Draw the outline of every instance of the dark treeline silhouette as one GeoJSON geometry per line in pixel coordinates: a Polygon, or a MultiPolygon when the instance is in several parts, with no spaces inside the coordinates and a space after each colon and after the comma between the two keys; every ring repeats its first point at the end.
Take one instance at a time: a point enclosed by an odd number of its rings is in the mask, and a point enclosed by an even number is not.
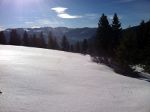
{"type": "Polygon", "coordinates": [[[3,30],[2,32],[1,30],[0,35],[0,44],[6,45],[6,44],[10,45],[25,46],[31,47],[44,48],[49,49],[60,50],[68,52],[72,52],[79,53],[87,54],[88,44],[87,38],[80,42],[81,41],[79,41],[72,43],[68,40],[68,38],[64,35],[60,41],[58,41],[56,37],[50,32],[49,33],[46,41],[43,34],[43,33],[42,31],[39,35],[35,34],[30,35],[32,34],[30,34],[26,31],[24,31],[23,35],[20,35],[18,34],[16,29],[12,29],[10,33],[10,40],[9,38],[7,43],[6,38],[3,30]]]}
{"type": "Polygon", "coordinates": [[[56,38],[57,37],[53,37],[51,32],[49,32],[48,39],[48,43],[47,47],[48,49],[52,49],[59,50],[60,48],[60,47],[56,38]]]}
{"type": "Polygon", "coordinates": [[[19,34],[17,34],[17,30],[15,29],[13,29],[10,34],[10,38],[9,43],[11,45],[21,45],[21,38],[19,34]]]}
{"type": "Polygon", "coordinates": [[[94,58],[92,59],[98,63],[103,63],[113,68],[118,72],[122,73],[123,74],[132,73],[134,69],[131,69],[131,66],[139,65],[145,69],[145,71],[150,72],[150,21],[145,23],[143,20],[140,25],[135,27],[131,27],[123,30],[121,26],[121,23],[116,13],[115,13],[111,23],[109,23],[107,16],[104,14],[100,17],[97,30],[96,35],[95,35],[89,39],[83,39],[82,41],[78,41],[72,42],[68,39],[66,35],[64,35],[59,41],[50,31],[47,38],[47,40],[45,40],[43,32],[42,31],[39,35],[35,34],[29,34],[26,30],[22,36],[18,34],[16,29],[11,30],[10,35],[10,40],[6,39],[5,35],[3,31],[0,32],[0,44],[19,45],[33,47],[52,49],[56,50],[60,50],[69,52],[80,53],[85,54],[83,55],[89,54],[94,58]]]}
{"type": "Polygon", "coordinates": [[[5,44],[3,45],[7,44],[6,38],[4,32],[2,31],[0,31],[0,44],[5,44]]]}
{"type": "Polygon", "coordinates": [[[116,53],[116,57],[117,57],[119,63],[120,63],[125,67],[135,65],[139,65],[145,69],[145,71],[149,72],[150,74],[150,21],[146,23],[143,20],[140,25],[137,27],[129,28],[125,30],[124,30],[123,34],[123,38],[121,39],[120,44],[117,49],[116,53]]]}
{"type": "Polygon", "coordinates": [[[103,63],[113,68],[118,72],[122,73],[123,74],[129,74],[133,75],[133,77],[137,77],[138,76],[134,76],[133,72],[134,71],[131,67],[138,65],[142,67],[148,72],[150,72],[150,21],[146,23],[143,20],[142,22],[139,26],[130,28],[123,30],[122,30],[120,21],[116,13],[115,12],[111,25],[109,22],[106,15],[104,14],[101,15],[98,25],[97,32],[95,38],[90,40],[92,42],[88,45],[90,45],[90,52],[93,58],[93,60],[99,63],[103,63]]]}

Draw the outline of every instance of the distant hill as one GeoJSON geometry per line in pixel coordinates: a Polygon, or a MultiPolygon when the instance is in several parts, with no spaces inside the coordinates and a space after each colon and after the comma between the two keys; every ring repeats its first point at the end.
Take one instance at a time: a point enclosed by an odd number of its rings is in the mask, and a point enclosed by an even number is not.
{"type": "MultiPolygon", "coordinates": [[[[126,31],[130,30],[137,31],[139,29],[140,25],[135,26],[124,29],[124,31],[126,31]]],[[[150,27],[150,21],[146,22],[145,23],[146,26],[150,27]]]]}

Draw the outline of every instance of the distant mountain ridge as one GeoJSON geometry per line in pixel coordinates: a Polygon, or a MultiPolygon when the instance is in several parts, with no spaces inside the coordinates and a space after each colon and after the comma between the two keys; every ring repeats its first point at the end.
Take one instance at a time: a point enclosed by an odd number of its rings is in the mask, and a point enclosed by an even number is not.
{"type": "MultiPolygon", "coordinates": [[[[75,28],[59,27],[54,28],[50,27],[43,27],[39,28],[14,28],[16,29],[18,34],[22,36],[25,31],[27,31],[29,35],[33,35],[34,34],[39,35],[41,31],[42,32],[43,32],[44,37],[47,39],[49,32],[51,32],[53,36],[57,38],[58,40],[62,38],[64,34],[65,35],[66,35],[69,40],[72,41],[80,41],[84,39],[88,39],[95,35],[96,33],[96,28],[87,28],[89,27],[81,28],[75,28]]],[[[4,32],[7,38],[9,38],[10,33],[12,29],[7,29],[5,30],[4,31],[4,32]]]]}

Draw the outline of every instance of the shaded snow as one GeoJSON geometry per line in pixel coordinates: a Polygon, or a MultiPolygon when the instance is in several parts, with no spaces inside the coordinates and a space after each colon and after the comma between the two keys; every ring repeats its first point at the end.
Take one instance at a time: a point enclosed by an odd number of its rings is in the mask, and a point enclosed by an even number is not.
{"type": "Polygon", "coordinates": [[[134,69],[135,69],[136,72],[139,72],[140,76],[144,78],[140,78],[142,79],[150,82],[150,74],[146,72],[145,72],[143,68],[137,65],[138,66],[131,67],[134,69]]]}
{"type": "Polygon", "coordinates": [[[92,63],[89,56],[83,56],[79,54],[68,53],[59,51],[20,47],[4,46],[0,46],[0,88],[3,93],[0,97],[0,112],[150,112],[150,83],[141,80],[130,78],[116,74],[109,68],[103,65],[99,65],[92,63]]]}

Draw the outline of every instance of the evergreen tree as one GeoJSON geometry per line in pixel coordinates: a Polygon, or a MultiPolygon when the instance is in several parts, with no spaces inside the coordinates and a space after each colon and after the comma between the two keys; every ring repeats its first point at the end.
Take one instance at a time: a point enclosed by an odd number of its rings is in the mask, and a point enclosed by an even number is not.
{"type": "Polygon", "coordinates": [[[55,45],[54,46],[54,41],[52,35],[51,31],[50,33],[49,31],[48,40],[48,49],[54,49],[55,45]]]}
{"type": "Polygon", "coordinates": [[[61,46],[63,51],[69,51],[70,49],[69,41],[68,40],[66,36],[64,35],[61,42],[61,46]]]}
{"type": "Polygon", "coordinates": [[[137,53],[138,52],[137,45],[136,33],[134,31],[130,30],[128,30],[124,35],[124,36],[118,48],[116,53],[118,62],[122,65],[125,66],[133,65],[137,63],[137,57],[135,56],[137,53]]]}
{"type": "Polygon", "coordinates": [[[38,47],[37,43],[37,39],[36,34],[33,34],[33,37],[31,39],[31,43],[32,47],[38,47]]]}
{"type": "Polygon", "coordinates": [[[100,56],[107,57],[109,54],[110,48],[111,38],[110,40],[111,34],[111,26],[110,26],[106,15],[102,14],[102,15],[99,21],[97,30],[96,43],[97,54],[100,56]]]}
{"type": "Polygon", "coordinates": [[[23,46],[29,46],[29,40],[27,31],[25,31],[23,36],[22,43],[23,46]]]}
{"type": "Polygon", "coordinates": [[[148,36],[148,29],[149,31],[148,25],[145,25],[147,24],[143,21],[142,21],[137,29],[137,44],[138,52],[136,56],[138,58],[138,62],[140,63],[144,63],[145,60],[147,56],[147,54],[145,50],[146,50],[148,43],[149,39],[148,41],[149,34],[148,36]]]}
{"type": "Polygon", "coordinates": [[[43,34],[43,32],[40,33],[40,39],[39,37],[40,43],[40,47],[42,48],[46,48],[46,44],[43,34]]]}
{"type": "Polygon", "coordinates": [[[137,30],[137,35],[138,47],[139,49],[143,49],[145,45],[144,41],[145,39],[145,34],[144,36],[145,30],[145,24],[144,19],[140,24],[140,25],[137,30]]]}
{"type": "Polygon", "coordinates": [[[33,47],[32,44],[33,35],[28,35],[28,45],[29,47],[33,47]]]}
{"type": "Polygon", "coordinates": [[[75,52],[80,53],[81,53],[81,45],[80,41],[77,41],[75,45],[75,52]]]}
{"type": "Polygon", "coordinates": [[[82,43],[82,52],[83,54],[87,54],[88,46],[88,44],[87,39],[84,39],[82,43]]]}
{"type": "Polygon", "coordinates": [[[10,34],[10,43],[9,41],[10,45],[21,45],[21,38],[17,33],[16,29],[13,29],[10,34]]]}
{"type": "Polygon", "coordinates": [[[95,47],[96,39],[96,35],[92,36],[92,37],[88,39],[88,51],[91,56],[94,56],[96,53],[96,45],[95,47]]]}
{"type": "MultiPolygon", "coordinates": [[[[144,68],[146,72],[150,73],[150,37],[149,35],[148,43],[146,47],[145,48],[144,53],[144,57],[143,55],[144,60],[142,64],[145,65],[144,68]]],[[[149,33],[150,35],[150,32],[149,33]]]]}
{"type": "Polygon", "coordinates": [[[144,60],[140,62],[144,65],[146,65],[144,67],[145,71],[150,73],[150,20],[149,23],[148,21],[146,25],[145,23],[145,30],[143,36],[144,34],[144,40],[143,40],[145,45],[143,51],[143,53],[141,49],[142,57],[141,59],[144,60]]]}
{"type": "MultiPolygon", "coordinates": [[[[36,41],[36,47],[42,48],[46,48],[46,45],[45,40],[43,36],[43,35],[42,31],[38,37],[37,37],[35,41],[36,41]]],[[[34,39],[35,39],[35,38],[34,37],[34,39]]]]}
{"type": "Polygon", "coordinates": [[[56,38],[54,37],[53,41],[54,45],[53,43],[53,47],[55,50],[59,50],[59,48],[60,50],[59,45],[56,38]]]}
{"type": "Polygon", "coordinates": [[[121,24],[118,17],[116,13],[115,13],[113,18],[112,25],[112,36],[111,40],[112,40],[111,46],[112,50],[112,55],[113,55],[115,51],[119,44],[121,37],[122,27],[121,29],[121,24]]]}
{"type": "Polygon", "coordinates": [[[75,52],[74,47],[75,46],[71,44],[70,46],[70,50],[71,52],[75,52]]]}
{"type": "Polygon", "coordinates": [[[5,35],[3,31],[0,31],[0,44],[6,44],[6,39],[5,35]]]}

